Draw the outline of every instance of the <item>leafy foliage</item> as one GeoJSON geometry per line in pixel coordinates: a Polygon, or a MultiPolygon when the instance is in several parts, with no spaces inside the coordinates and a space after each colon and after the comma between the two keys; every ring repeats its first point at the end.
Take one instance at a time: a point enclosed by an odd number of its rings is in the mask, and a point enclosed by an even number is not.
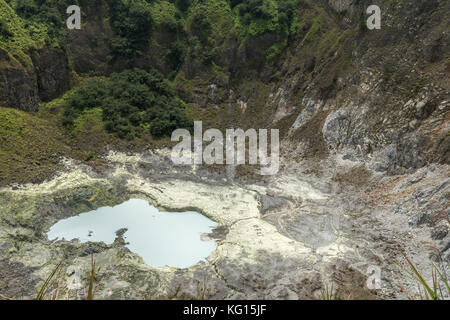
{"type": "Polygon", "coordinates": [[[420,300],[445,300],[450,294],[450,287],[448,279],[447,274],[443,268],[442,272],[434,263],[432,269],[432,277],[431,282],[427,282],[422,274],[408,257],[402,251],[402,254],[406,261],[411,271],[403,269],[418,283],[418,287],[420,300]]]}
{"type": "Polygon", "coordinates": [[[70,5],[74,4],[78,4],[78,1],[70,1],[66,0],[62,1],[48,0],[17,0],[15,6],[15,10],[22,18],[33,19],[38,21],[43,22],[52,29],[53,32],[55,32],[63,26],[65,19],[64,20],[66,8],[70,5]]]}
{"type": "Polygon", "coordinates": [[[13,36],[13,33],[11,32],[9,27],[7,23],[2,19],[0,19],[0,36],[2,36],[6,38],[13,36]]]}
{"type": "Polygon", "coordinates": [[[173,42],[171,46],[170,51],[168,55],[168,59],[170,63],[173,70],[178,71],[181,67],[186,55],[187,48],[186,44],[182,41],[180,40],[176,40],[178,41],[173,42]]]}
{"type": "Polygon", "coordinates": [[[239,15],[244,26],[246,26],[250,35],[258,35],[269,31],[274,32],[280,32],[288,36],[292,31],[291,25],[295,22],[297,4],[299,0],[231,0],[230,4],[232,8],[236,8],[239,15]]]}
{"type": "Polygon", "coordinates": [[[153,136],[158,137],[168,135],[177,128],[192,128],[192,120],[187,116],[184,104],[176,95],[170,84],[155,70],[148,72],[138,69],[133,69],[117,74],[113,74],[108,80],[104,81],[97,79],[88,81],[84,86],[77,90],[69,100],[64,118],[64,123],[70,126],[74,125],[76,119],[89,109],[101,108],[103,120],[108,131],[116,134],[121,138],[132,139],[134,135],[138,135],[148,130],[153,136]]]}
{"type": "Polygon", "coordinates": [[[66,10],[69,5],[79,5],[79,0],[16,0],[14,7],[15,12],[24,20],[26,28],[32,33],[32,37],[41,36],[45,36],[45,43],[55,45],[62,47],[66,46],[66,41],[65,37],[68,30],[65,28],[66,10]],[[44,29],[35,34],[36,29],[44,29]]]}
{"type": "Polygon", "coordinates": [[[202,43],[206,43],[210,34],[212,30],[212,28],[209,20],[205,12],[198,10],[200,11],[195,11],[191,19],[191,22],[190,29],[193,34],[197,36],[202,43]]]}
{"type": "Polygon", "coordinates": [[[16,3],[16,8],[15,6],[16,11],[20,16],[28,18],[39,13],[39,9],[37,3],[33,0],[18,0],[16,3]]]}
{"type": "Polygon", "coordinates": [[[175,0],[175,2],[178,8],[183,12],[188,10],[188,8],[192,5],[191,0],[175,0]]]}
{"type": "Polygon", "coordinates": [[[145,46],[149,43],[153,22],[150,5],[147,1],[141,0],[131,1],[125,2],[121,0],[107,0],[110,8],[111,24],[116,34],[116,35],[111,41],[111,48],[114,55],[125,56],[133,56],[141,47],[145,46]]]}
{"type": "Polygon", "coordinates": [[[342,294],[341,290],[337,289],[335,290],[333,286],[333,284],[331,284],[331,288],[328,284],[325,284],[324,288],[321,289],[320,300],[341,300],[341,296],[342,294]]]}

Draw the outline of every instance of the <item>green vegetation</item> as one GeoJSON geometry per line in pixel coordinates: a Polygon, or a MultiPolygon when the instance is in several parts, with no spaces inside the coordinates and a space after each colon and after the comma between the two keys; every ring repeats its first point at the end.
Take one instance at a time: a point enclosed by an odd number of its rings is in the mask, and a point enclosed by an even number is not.
{"type": "Polygon", "coordinates": [[[0,36],[1,36],[5,38],[9,38],[9,37],[13,36],[13,34],[10,29],[8,25],[5,20],[0,20],[0,36]]]}
{"type": "Polygon", "coordinates": [[[94,285],[96,269],[95,271],[96,264],[93,253],[91,256],[91,271],[89,280],[89,284],[88,291],[87,300],[94,300],[95,290],[95,289],[94,285]]]}
{"type": "Polygon", "coordinates": [[[77,130],[83,122],[83,119],[102,116],[105,126],[108,131],[116,134],[121,138],[131,139],[149,131],[155,138],[170,135],[172,131],[178,128],[192,128],[192,121],[187,115],[185,105],[176,95],[174,90],[168,81],[164,79],[162,75],[153,70],[148,72],[138,69],[134,69],[117,74],[113,74],[108,80],[92,79],[82,86],[69,98],[64,116],[64,124],[77,130]]]}
{"type": "MultiPolygon", "coordinates": [[[[63,264],[66,258],[63,258],[55,267],[51,272],[44,282],[39,291],[35,299],[36,300],[58,300],[60,297],[60,291],[61,281],[64,276],[63,264]],[[50,297],[49,292],[52,288],[52,292],[53,291],[50,297]]],[[[100,270],[98,267],[96,271],[96,262],[92,253],[91,256],[91,270],[89,276],[89,285],[87,289],[87,293],[86,300],[94,300],[96,288],[98,287],[94,286],[96,272],[100,270]]],[[[69,291],[66,296],[69,297],[69,291]]]]}
{"type": "Polygon", "coordinates": [[[296,12],[298,5],[298,0],[233,0],[230,2],[233,9],[239,16],[239,20],[243,29],[241,32],[251,36],[255,36],[263,34],[267,32],[278,32],[288,36],[297,29],[293,26],[298,23],[295,18],[297,16],[296,12]]]}
{"type": "Polygon", "coordinates": [[[79,1],[65,0],[17,0],[14,4],[14,8],[17,14],[23,19],[25,27],[33,39],[39,39],[39,41],[54,47],[65,47],[65,43],[66,27],[65,29],[66,10],[69,5],[79,5],[79,1]]]}
{"type": "Polygon", "coordinates": [[[191,4],[192,0],[175,0],[175,3],[178,8],[183,12],[187,11],[191,4]]]}
{"type": "MultiPolygon", "coordinates": [[[[167,49],[166,59],[174,73],[178,71],[188,53],[202,61],[205,66],[213,66],[218,53],[224,50],[223,37],[236,38],[242,41],[247,37],[256,37],[268,33],[276,33],[282,35],[285,39],[298,33],[299,27],[297,16],[299,0],[246,0],[240,1],[214,0],[178,0],[174,1],[160,0],[151,1],[147,0],[126,1],[118,0],[108,0],[110,15],[110,23],[116,35],[110,42],[112,63],[119,57],[127,57],[127,61],[142,54],[153,41],[152,33],[158,27],[176,38],[175,42],[171,43],[167,49]]],[[[281,41],[265,54],[269,60],[280,53],[286,47],[287,41],[281,41]]]]}
{"type": "Polygon", "coordinates": [[[48,177],[54,171],[59,168],[59,157],[66,149],[67,138],[57,125],[55,121],[42,118],[36,114],[8,108],[0,108],[0,164],[0,183],[2,185],[12,182],[30,182],[41,181],[48,177]]]}
{"type": "Polygon", "coordinates": [[[422,300],[445,300],[445,296],[450,296],[450,287],[449,282],[447,278],[447,274],[439,269],[434,263],[432,269],[432,280],[429,284],[424,278],[422,274],[407,256],[403,254],[404,257],[410,270],[410,271],[404,269],[416,282],[417,280],[419,299],[422,300]]]}
{"type": "MultiPolygon", "coordinates": [[[[241,42],[248,37],[256,37],[268,33],[277,33],[286,38],[297,34],[299,29],[298,14],[298,4],[300,0],[244,0],[238,1],[214,0],[107,0],[105,5],[108,15],[100,17],[113,28],[114,36],[109,39],[109,62],[113,65],[120,58],[126,58],[129,68],[134,68],[136,59],[143,56],[153,45],[155,28],[168,33],[168,39],[175,36],[175,41],[163,45],[166,61],[170,68],[168,73],[172,79],[189,54],[202,61],[205,66],[212,66],[216,63],[217,57],[225,48],[224,38],[237,38],[241,42]]],[[[69,5],[87,5],[81,1],[57,0],[0,0],[0,45],[24,65],[30,65],[29,50],[46,46],[65,48],[67,44],[67,29],[65,28],[66,10],[69,5]]],[[[286,46],[287,42],[283,40],[266,51],[268,61],[280,54],[286,46]]],[[[90,15],[82,19],[83,24],[94,18],[90,15]]]]}
{"type": "Polygon", "coordinates": [[[176,40],[178,41],[174,41],[171,45],[170,51],[167,57],[167,59],[169,63],[174,71],[178,71],[181,67],[186,55],[187,51],[187,48],[186,43],[180,40],[176,40]]]}
{"type": "MultiPolygon", "coordinates": [[[[336,52],[341,50],[350,35],[350,31],[344,32],[322,11],[299,0],[108,0],[101,7],[97,17],[85,9],[82,21],[83,26],[101,21],[103,26],[110,25],[114,35],[110,40],[111,70],[123,70],[122,62],[130,63],[124,68],[131,68],[137,65],[148,70],[150,64],[163,72],[164,76],[156,72],[129,71],[113,75],[109,78],[92,78],[57,102],[58,108],[65,111],[57,115],[47,113],[50,121],[41,115],[29,114],[24,115],[26,132],[29,138],[40,140],[40,132],[34,129],[52,123],[43,131],[57,138],[66,135],[65,128],[69,129],[70,141],[55,142],[56,146],[76,144],[78,148],[92,155],[79,154],[85,160],[101,151],[103,145],[117,142],[116,137],[134,141],[150,139],[148,132],[156,139],[165,137],[175,128],[192,126],[190,112],[210,125],[217,127],[226,126],[225,118],[244,127],[258,125],[263,126],[272,113],[265,106],[271,87],[262,82],[258,84],[252,80],[245,80],[241,87],[251,106],[244,114],[238,108],[230,115],[225,104],[220,104],[215,108],[205,108],[202,104],[191,103],[188,110],[165,77],[174,81],[180,96],[186,101],[191,101],[197,94],[197,89],[215,82],[218,86],[216,95],[225,96],[224,88],[237,79],[231,78],[228,54],[223,54],[233,46],[246,46],[251,37],[260,37],[269,32],[277,40],[262,49],[262,62],[276,63],[276,58],[284,53],[290,54],[291,35],[303,40],[303,54],[292,59],[303,60],[299,65],[312,66],[305,71],[319,73],[320,85],[325,91],[334,86],[334,81],[345,61],[336,52]],[[151,54],[150,50],[157,52],[158,62],[154,64],[145,58],[151,54]],[[339,57],[340,61],[333,61],[337,68],[329,68],[324,64],[334,56],[339,57]],[[252,95],[253,90],[262,94],[256,96],[252,95]],[[59,123],[64,123],[66,127],[59,128],[59,123]]],[[[30,54],[34,48],[41,48],[45,46],[65,46],[67,31],[65,27],[66,9],[69,4],[80,4],[86,6],[85,2],[64,0],[0,0],[0,47],[23,65],[31,66],[30,54]]],[[[7,145],[2,150],[3,154],[17,153],[21,160],[26,158],[24,145],[26,141],[20,137],[14,145],[9,137],[2,143],[7,145]]],[[[45,143],[38,143],[31,159],[39,158],[45,143]]],[[[242,68],[252,68],[254,57],[244,57],[242,68]]],[[[70,62],[76,58],[66,51],[70,62]]],[[[74,83],[86,76],[81,74],[81,78],[73,78],[74,83]]],[[[40,108],[56,105],[55,101],[40,108]]],[[[11,116],[10,110],[4,112],[11,116]]]]}
{"type": "Polygon", "coordinates": [[[124,56],[129,57],[139,53],[139,50],[146,46],[149,42],[153,23],[152,15],[150,5],[148,1],[140,0],[132,1],[112,0],[108,0],[110,12],[111,25],[117,35],[111,40],[111,47],[113,58],[117,56],[124,56]]]}
{"type": "Polygon", "coordinates": [[[62,266],[63,261],[62,259],[52,271],[45,281],[38,293],[36,297],[36,300],[44,300],[50,288],[54,281],[55,276],[60,270],[62,266]]]}
{"type": "Polygon", "coordinates": [[[341,291],[338,289],[335,290],[333,284],[331,284],[331,286],[327,284],[326,283],[322,289],[321,288],[320,300],[341,300],[341,291]]]}
{"type": "Polygon", "coordinates": [[[32,48],[34,48],[44,45],[43,41],[39,41],[39,37],[35,38],[30,34],[21,18],[19,17],[5,0],[0,0],[0,49],[2,49],[9,53],[10,57],[16,60],[21,64],[25,66],[31,65],[31,60],[27,52],[32,48]]]}
{"type": "Polygon", "coordinates": [[[268,49],[266,50],[265,55],[266,59],[269,60],[270,60],[281,54],[286,47],[287,45],[287,41],[281,41],[283,42],[279,42],[273,45],[268,49]]]}
{"type": "Polygon", "coordinates": [[[177,19],[180,19],[180,15],[177,14],[177,8],[172,2],[166,1],[155,1],[151,3],[151,16],[157,26],[163,24],[169,25],[173,25],[177,23],[177,19]]]}

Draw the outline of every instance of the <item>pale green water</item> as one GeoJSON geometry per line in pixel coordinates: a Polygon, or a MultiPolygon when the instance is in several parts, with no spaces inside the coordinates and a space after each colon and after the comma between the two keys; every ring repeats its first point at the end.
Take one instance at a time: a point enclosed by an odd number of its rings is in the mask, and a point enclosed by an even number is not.
{"type": "Polygon", "coordinates": [[[208,257],[216,247],[215,241],[202,241],[200,238],[202,233],[210,233],[218,224],[196,212],[178,212],[172,213],[160,212],[146,201],[139,199],[132,199],[114,207],[104,207],[60,221],[53,225],[48,234],[49,240],[61,239],[71,240],[78,239],[82,242],[103,242],[107,244],[113,243],[116,237],[115,232],[123,227],[129,229],[124,235],[125,242],[130,242],[127,246],[131,251],[140,255],[148,265],[159,267],[166,265],[183,268],[191,266],[208,257]]]}

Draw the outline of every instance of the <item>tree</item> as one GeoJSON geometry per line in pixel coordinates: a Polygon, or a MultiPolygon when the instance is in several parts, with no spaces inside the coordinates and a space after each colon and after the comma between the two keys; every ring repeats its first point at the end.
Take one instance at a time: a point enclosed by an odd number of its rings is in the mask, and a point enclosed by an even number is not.
{"type": "Polygon", "coordinates": [[[187,116],[185,105],[176,95],[174,90],[166,79],[154,69],[149,72],[139,69],[134,69],[111,75],[107,81],[91,80],[77,90],[68,101],[64,116],[64,124],[68,126],[73,125],[74,121],[87,110],[95,108],[101,108],[104,123],[107,130],[121,138],[131,139],[137,133],[139,128],[148,128],[151,134],[156,137],[170,135],[176,128],[191,128],[193,124],[191,119],[187,116]]]}

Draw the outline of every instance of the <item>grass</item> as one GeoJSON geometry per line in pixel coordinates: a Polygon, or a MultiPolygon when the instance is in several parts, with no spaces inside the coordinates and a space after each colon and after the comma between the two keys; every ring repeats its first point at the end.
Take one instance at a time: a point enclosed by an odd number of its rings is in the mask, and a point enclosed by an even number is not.
{"type": "MultiPolygon", "coordinates": [[[[418,298],[421,300],[445,300],[446,296],[443,292],[447,292],[447,296],[450,296],[450,288],[446,273],[442,271],[433,263],[432,266],[432,277],[431,282],[425,280],[424,276],[407,256],[402,252],[404,259],[405,259],[410,270],[402,269],[416,281],[418,286],[418,298]]],[[[411,296],[407,291],[406,293],[411,297],[411,296]]]]}
{"type": "MultiPolygon", "coordinates": [[[[406,255],[403,252],[402,254],[410,270],[402,269],[418,283],[418,294],[414,296],[402,288],[402,291],[409,295],[409,299],[430,300],[444,300],[450,296],[450,285],[445,270],[440,270],[433,262],[432,269],[432,277],[431,282],[425,280],[424,276],[406,255]]],[[[42,285],[35,299],[38,300],[58,300],[60,291],[60,282],[58,276],[62,269],[64,259],[62,259],[51,272],[42,285]],[[54,287],[55,283],[59,283],[52,293],[49,297],[49,290],[54,287]]],[[[334,300],[349,300],[353,299],[351,293],[347,298],[343,297],[343,290],[334,287],[334,285],[325,284],[322,288],[320,293],[319,300],[329,301],[334,300]]],[[[95,276],[97,271],[96,266],[96,262],[93,255],[91,255],[91,268],[89,277],[89,281],[86,300],[94,300],[97,287],[95,284],[95,276]]],[[[203,300],[207,299],[208,288],[206,279],[202,282],[197,282],[197,289],[195,297],[190,297],[196,300],[203,300]]],[[[187,299],[183,293],[180,297],[181,285],[179,285],[173,295],[167,297],[170,299],[187,299]]],[[[0,298],[7,300],[14,300],[1,294],[0,298]]]]}
{"type": "MultiPolygon", "coordinates": [[[[61,280],[61,276],[58,278],[57,276],[62,269],[63,263],[65,259],[63,258],[51,272],[44,282],[39,291],[35,299],[36,300],[58,300],[59,298],[61,280]],[[55,285],[53,284],[58,283],[51,296],[48,295],[49,291],[55,285]]],[[[86,300],[94,300],[97,287],[95,284],[96,267],[96,263],[93,255],[91,255],[91,269],[89,279],[89,283],[87,291],[87,295],[86,300]]],[[[8,299],[8,297],[0,296],[5,299],[8,299]]]]}
{"type": "Polygon", "coordinates": [[[151,145],[155,147],[159,147],[170,142],[170,138],[158,139],[152,139],[149,134],[145,134],[131,142],[119,139],[106,132],[102,121],[101,110],[97,108],[85,112],[75,123],[73,130],[69,130],[62,125],[62,117],[65,103],[75,89],[73,89],[62,96],[50,102],[41,105],[38,112],[27,112],[12,108],[0,107],[0,168],[0,187],[13,183],[39,183],[52,177],[54,173],[62,168],[60,161],[61,157],[66,157],[88,162],[95,167],[103,164],[98,159],[98,155],[102,153],[106,145],[111,145],[119,151],[141,150],[145,146],[151,145]]]}
{"type": "Polygon", "coordinates": [[[91,270],[89,284],[87,299],[88,300],[94,300],[94,289],[95,271],[95,261],[93,255],[91,255],[91,270]]]}
{"type": "Polygon", "coordinates": [[[208,288],[208,283],[207,279],[202,280],[204,281],[198,281],[196,288],[196,293],[192,295],[184,293],[181,292],[182,287],[181,283],[176,287],[174,292],[167,297],[168,300],[207,300],[208,288]]]}
{"type": "Polygon", "coordinates": [[[0,49],[6,50],[10,55],[12,57],[21,64],[26,67],[32,64],[31,58],[28,56],[27,52],[32,48],[38,48],[44,46],[44,36],[46,33],[46,28],[43,24],[28,22],[27,24],[22,20],[5,0],[0,0],[0,19],[8,29],[8,30],[11,35],[7,37],[0,35],[0,49]]]}
{"type": "MultiPolygon", "coordinates": [[[[401,291],[407,295],[410,300],[448,300],[450,297],[450,286],[446,268],[443,266],[439,267],[434,263],[432,263],[431,272],[431,279],[427,281],[424,275],[412,261],[402,251],[402,255],[405,261],[407,267],[405,268],[399,264],[400,269],[403,271],[415,281],[417,285],[417,293],[413,294],[401,286],[401,291]]],[[[324,284],[321,290],[319,297],[320,300],[352,300],[357,298],[351,294],[349,296],[344,298],[343,295],[344,291],[339,288],[334,288],[334,285],[324,284]]],[[[444,263],[439,252],[437,255],[439,263],[438,264],[444,263]]],[[[433,252],[436,252],[437,249],[434,248],[433,252]]]]}
{"type": "Polygon", "coordinates": [[[59,156],[63,154],[68,140],[63,131],[59,128],[58,124],[48,118],[41,117],[35,113],[30,113],[14,109],[0,107],[0,162],[2,165],[0,168],[0,185],[4,185],[12,182],[23,183],[38,181],[46,178],[59,167],[59,156]]]}
{"type": "Polygon", "coordinates": [[[325,284],[325,285],[321,290],[320,300],[341,300],[342,293],[341,290],[338,289],[334,289],[334,287],[332,283],[331,286],[327,284],[325,284]]]}
{"type": "Polygon", "coordinates": [[[207,285],[207,280],[205,279],[201,285],[200,282],[197,286],[197,300],[205,300],[206,298],[207,290],[208,292],[207,285]]]}
{"type": "Polygon", "coordinates": [[[176,19],[175,14],[176,16],[177,9],[174,4],[168,1],[157,1],[150,4],[152,17],[156,25],[159,25],[165,23],[172,23],[176,24],[176,19]]]}
{"type": "Polygon", "coordinates": [[[37,295],[35,300],[44,300],[51,286],[54,282],[55,280],[55,276],[61,268],[64,260],[62,259],[58,264],[52,271],[45,281],[37,295]]]}

